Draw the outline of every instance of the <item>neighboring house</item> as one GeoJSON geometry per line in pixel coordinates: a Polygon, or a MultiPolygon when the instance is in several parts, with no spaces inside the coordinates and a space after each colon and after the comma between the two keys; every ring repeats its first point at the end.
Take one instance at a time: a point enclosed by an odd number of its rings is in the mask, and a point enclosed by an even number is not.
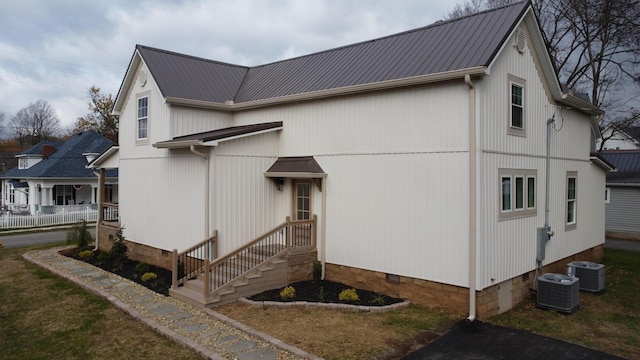
{"type": "Polygon", "coordinates": [[[608,125],[602,132],[602,137],[596,142],[596,149],[600,151],[600,145],[604,138],[605,140],[605,144],[602,150],[633,150],[640,149],[640,127],[631,126],[623,130],[619,129],[614,125],[608,125]]]}
{"type": "Polygon", "coordinates": [[[608,173],[606,182],[605,197],[606,220],[605,225],[606,235],[610,237],[628,239],[640,240],[640,150],[628,150],[624,151],[604,151],[597,154],[608,162],[615,166],[616,171],[608,173]]]}
{"type": "Polygon", "coordinates": [[[211,236],[218,241],[218,260],[275,228],[289,217],[303,221],[313,219],[313,230],[304,235],[316,239],[317,260],[322,261],[325,278],[432,306],[447,308],[485,318],[506,310],[529,295],[537,270],[564,272],[571,259],[600,261],[604,239],[604,201],[593,195],[605,187],[606,164],[590,156],[592,122],[602,116],[602,111],[574,95],[562,92],[531,5],[523,2],[369,41],[255,67],[238,66],[137,45],[115,103],[114,112],[120,116],[119,152],[112,154],[111,164],[118,163],[120,176],[120,220],[132,251],[153,263],[170,264],[172,248],[180,252],[211,236]],[[549,228],[555,233],[549,242],[538,241],[539,228],[545,226],[545,178],[549,176],[549,228]],[[550,174],[546,174],[546,131],[551,134],[550,174]]]}
{"type": "MultiPolygon", "coordinates": [[[[73,136],[65,141],[43,141],[24,151],[15,155],[18,160],[18,165],[0,176],[2,180],[3,197],[2,201],[5,208],[11,212],[25,214],[49,213],[53,211],[55,206],[63,206],[97,204],[98,178],[93,170],[87,168],[88,163],[114,144],[109,140],[94,131],[89,131],[73,136]]],[[[105,188],[111,201],[117,202],[118,193],[117,186],[117,171],[109,171],[105,188]]]]}

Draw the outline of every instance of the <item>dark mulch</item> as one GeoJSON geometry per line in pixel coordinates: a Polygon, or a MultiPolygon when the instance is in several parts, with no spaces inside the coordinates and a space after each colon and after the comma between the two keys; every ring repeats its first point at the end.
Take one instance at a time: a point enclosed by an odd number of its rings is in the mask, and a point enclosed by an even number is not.
{"type": "Polygon", "coordinates": [[[117,266],[115,259],[101,259],[100,250],[94,251],[94,256],[87,258],[80,258],[78,255],[80,251],[76,248],[59,251],[62,255],[82,261],[103,269],[135,282],[144,286],[151,290],[166,296],[168,295],[172,280],[172,272],[166,269],[150,265],[146,271],[155,273],[158,278],[146,282],[141,279],[143,274],[136,270],[136,268],[140,262],[127,259],[123,261],[122,266],[117,266]]]}
{"type": "Polygon", "coordinates": [[[360,301],[343,301],[339,299],[339,294],[344,290],[354,288],[341,283],[324,280],[320,284],[321,292],[315,285],[313,281],[306,281],[290,284],[295,290],[295,297],[291,299],[282,299],[280,292],[283,288],[270,290],[252,296],[248,299],[256,301],[276,301],[283,302],[300,301],[330,303],[338,303],[367,306],[381,306],[395,304],[403,301],[402,299],[381,295],[377,293],[361,289],[355,289],[360,301]]]}

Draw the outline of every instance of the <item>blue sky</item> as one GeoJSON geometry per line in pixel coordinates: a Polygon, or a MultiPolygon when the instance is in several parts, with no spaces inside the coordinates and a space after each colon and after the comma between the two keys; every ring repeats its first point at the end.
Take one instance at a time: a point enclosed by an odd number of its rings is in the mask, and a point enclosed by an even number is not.
{"type": "Polygon", "coordinates": [[[427,25],[443,19],[461,0],[357,0],[148,0],[134,1],[126,0],[0,0],[0,112],[5,114],[5,126],[18,110],[40,99],[46,100],[55,110],[63,126],[69,126],[88,112],[88,88],[95,85],[115,97],[136,44],[145,45],[234,64],[253,66],[367,40],[427,25]]]}

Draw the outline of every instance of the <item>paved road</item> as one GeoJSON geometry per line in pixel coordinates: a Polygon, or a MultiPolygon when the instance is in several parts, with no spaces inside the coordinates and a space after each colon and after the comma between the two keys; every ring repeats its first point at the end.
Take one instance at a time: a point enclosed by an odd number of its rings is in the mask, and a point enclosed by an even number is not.
{"type": "MultiPolygon", "coordinates": [[[[24,246],[45,244],[63,241],[66,241],[67,229],[62,230],[56,230],[17,234],[0,235],[0,240],[6,248],[12,248],[24,246]]],[[[95,227],[90,227],[89,229],[91,236],[95,238],[95,227]]]]}

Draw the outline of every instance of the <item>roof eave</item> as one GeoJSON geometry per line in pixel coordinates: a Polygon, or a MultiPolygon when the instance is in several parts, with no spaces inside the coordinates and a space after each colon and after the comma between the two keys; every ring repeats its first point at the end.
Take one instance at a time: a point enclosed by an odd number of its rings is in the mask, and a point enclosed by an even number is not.
{"type": "Polygon", "coordinates": [[[571,108],[593,116],[600,116],[604,114],[604,111],[596,106],[582,99],[570,94],[562,94],[560,98],[561,99],[557,99],[558,102],[571,108]]]}
{"type": "Polygon", "coordinates": [[[604,160],[601,158],[597,156],[590,156],[590,160],[595,164],[600,167],[604,170],[610,172],[616,172],[616,168],[608,163],[604,160]]]}
{"type": "Polygon", "coordinates": [[[309,179],[318,178],[326,178],[328,174],[324,173],[318,173],[298,172],[265,172],[263,176],[270,178],[311,178],[309,179]]]}
{"type": "Polygon", "coordinates": [[[312,100],[388,89],[433,83],[458,79],[462,79],[467,75],[474,77],[487,75],[487,67],[482,66],[467,68],[444,72],[417,76],[350,86],[282,96],[238,103],[234,103],[230,101],[223,103],[189,99],[170,97],[165,97],[165,102],[170,104],[191,106],[212,109],[228,111],[238,111],[258,108],[281,104],[312,100]]]}
{"type": "Polygon", "coordinates": [[[153,147],[161,149],[173,149],[188,148],[192,146],[204,146],[204,143],[200,140],[190,140],[178,141],[170,140],[168,141],[159,142],[152,144],[153,147]]]}

